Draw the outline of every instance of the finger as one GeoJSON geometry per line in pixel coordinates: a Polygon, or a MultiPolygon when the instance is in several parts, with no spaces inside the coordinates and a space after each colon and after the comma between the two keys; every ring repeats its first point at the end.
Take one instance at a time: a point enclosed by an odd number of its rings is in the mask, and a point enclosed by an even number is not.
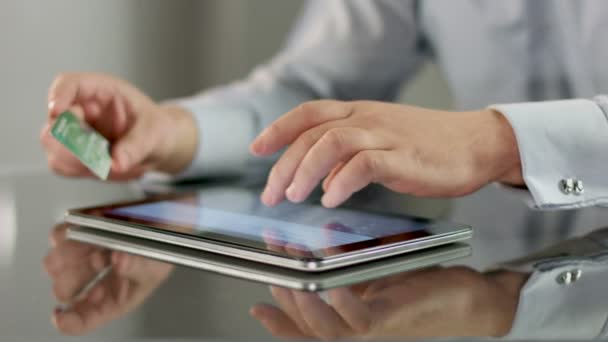
{"type": "MultiPolygon", "coordinates": [[[[68,311],[54,310],[52,320],[56,328],[62,333],[70,335],[81,335],[92,331],[107,322],[111,320],[117,310],[114,299],[110,295],[104,294],[101,299],[91,296],[74,304],[72,308],[68,311]]],[[[99,287],[107,287],[107,284],[100,284],[99,287]]]]}
{"type": "Polygon", "coordinates": [[[68,303],[75,299],[76,295],[78,295],[80,291],[96,274],[91,267],[79,266],[81,267],[74,267],[65,269],[59,276],[54,279],[53,290],[54,297],[61,303],[68,303]]]}
{"type": "Polygon", "coordinates": [[[250,315],[259,321],[272,335],[284,338],[305,338],[310,336],[303,333],[293,321],[281,310],[271,305],[265,304],[256,304],[250,311],[250,315]]]}
{"type": "Polygon", "coordinates": [[[51,245],[54,247],[61,243],[62,242],[67,240],[66,232],[72,225],[68,223],[60,223],[55,226],[51,231],[49,235],[49,240],[51,245]]]}
{"type": "Polygon", "coordinates": [[[87,114],[87,117],[91,117],[95,122],[99,118],[102,112],[102,106],[99,102],[95,101],[88,101],[83,104],[84,109],[86,114],[87,114]]]}
{"type": "Polygon", "coordinates": [[[107,257],[103,251],[95,251],[86,261],[79,264],[73,264],[64,268],[59,274],[54,277],[53,292],[56,298],[61,302],[67,302],[75,300],[79,300],[82,298],[76,298],[87,283],[97,275],[108,263],[107,257]]]}
{"type": "Polygon", "coordinates": [[[322,300],[314,293],[308,293],[300,291],[292,291],[295,302],[304,320],[310,328],[318,336],[324,339],[334,339],[351,335],[352,333],[347,325],[340,315],[338,315],[334,309],[322,300]]]}
{"type": "MultiPolygon", "coordinates": [[[[101,99],[109,101],[104,95],[112,91],[111,86],[107,84],[108,80],[99,75],[80,73],[66,73],[58,76],[53,82],[49,90],[48,99],[49,114],[51,119],[55,119],[60,114],[69,109],[76,104],[83,104],[91,100],[98,102],[100,98],[97,94],[102,93],[101,99]]],[[[97,103],[104,107],[107,103],[97,103]]]]}
{"type": "Polygon", "coordinates": [[[354,332],[360,335],[368,333],[371,323],[371,315],[368,306],[357,296],[347,288],[341,288],[337,289],[328,290],[328,297],[331,305],[335,310],[354,332]]]}
{"type": "Polygon", "coordinates": [[[353,127],[339,127],[328,130],[310,149],[297,167],[291,184],[286,191],[286,197],[293,202],[301,202],[307,198],[324,176],[326,176],[337,164],[348,160],[357,153],[363,150],[374,150],[383,148],[379,141],[366,131],[362,129],[353,127]]]}
{"type": "Polygon", "coordinates": [[[43,261],[46,271],[52,276],[58,275],[67,268],[74,266],[85,264],[88,260],[87,258],[96,248],[90,245],[75,241],[63,241],[57,247],[52,249],[43,261]]]}
{"type": "MultiPolygon", "coordinates": [[[[47,162],[50,168],[57,173],[66,176],[79,176],[83,177],[92,175],[92,173],[76,158],[74,154],[70,151],[54,137],[51,135],[51,123],[47,123],[43,128],[40,135],[41,143],[47,153],[47,162]]],[[[76,116],[81,118],[84,115],[82,111],[79,107],[72,107],[71,109],[76,116]]]]}
{"type": "Polygon", "coordinates": [[[325,179],[322,184],[323,191],[325,192],[329,189],[329,185],[337,173],[342,169],[345,164],[345,162],[340,162],[333,168],[325,179]]]}
{"type": "Polygon", "coordinates": [[[101,82],[94,82],[89,75],[81,74],[63,74],[58,76],[50,88],[48,97],[50,118],[54,119],[67,110],[73,110],[74,105],[83,103],[94,98],[96,93],[96,88],[103,86],[101,82]]]}
{"type": "Polygon", "coordinates": [[[62,74],[56,77],[51,86],[48,93],[48,106],[50,117],[54,119],[61,113],[67,110],[75,101],[78,95],[80,83],[76,74],[69,74],[62,74]]]}
{"type": "Polygon", "coordinates": [[[292,291],[288,290],[289,289],[273,286],[271,286],[270,289],[273,297],[284,313],[286,313],[292,321],[296,324],[300,331],[309,336],[313,336],[313,331],[306,322],[303,318],[299,310],[294,298],[292,291]]]}
{"type": "Polygon", "coordinates": [[[282,155],[272,168],[268,178],[266,186],[262,194],[261,199],[263,203],[269,206],[273,206],[279,203],[282,199],[287,188],[292,181],[298,166],[306,154],[315,143],[330,129],[341,126],[344,122],[340,121],[332,121],[313,128],[300,135],[293,143],[282,155]]]}
{"type": "Polygon", "coordinates": [[[276,152],[286,145],[291,143],[302,133],[314,127],[327,122],[346,118],[351,115],[354,107],[351,103],[328,100],[322,100],[305,103],[284,115],[264,130],[252,143],[250,148],[253,153],[257,155],[268,155],[276,152]]]}
{"type": "Polygon", "coordinates": [[[113,162],[117,164],[117,171],[125,173],[131,171],[135,167],[144,162],[144,160],[156,146],[153,139],[157,139],[164,134],[164,132],[151,131],[151,129],[145,120],[137,120],[132,128],[128,131],[124,137],[117,141],[112,149],[113,162]]]}
{"type": "Polygon", "coordinates": [[[128,117],[128,113],[134,113],[127,99],[121,96],[113,96],[112,104],[114,108],[115,117],[113,121],[114,123],[114,130],[116,133],[117,137],[123,136],[129,128],[128,117]]]}
{"type": "Polygon", "coordinates": [[[322,203],[325,207],[332,208],[341,204],[353,194],[372,182],[380,182],[384,179],[387,179],[391,172],[388,168],[385,161],[389,152],[372,150],[366,150],[358,153],[350,160],[346,164],[334,178],[328,190],[321,199],[322,203]]]}
{"type": "MultiPolygon", "coordinates": [[[[160,281],[166,278],[174,266],[170,264],[145,257],[122,252],[114,251],[111,256],[111,262],[116,273],[123,279],[127,280],[125,288],[122,288],[120,293],[125,294],[129,292],[130,285],[132,281],[140,286],[147,288],[153,288],[160,284],[160,281]]],[[[119,298],[125,298],[119,296],[119,298]]]]}
{"type": "Polygon", "coordinates": [[[62,153],[66,157],[59,157],[53,154],[49,155],[47,158],[47,162],[51,170],[55,173],[61,176],[68,177],[88,177],[93,174],[79,161],[66,153],[62,153]]]}
{"type": "Polygon", "coordinates": [[[131,169],[123,173],[118,165],[118,164],[113,162],[111,170],[107,178],[112,181],[126,181],[135,179],[140,178],[143,174],[152,169],[152,167],[148,165],[133,166],[131,169]]]}

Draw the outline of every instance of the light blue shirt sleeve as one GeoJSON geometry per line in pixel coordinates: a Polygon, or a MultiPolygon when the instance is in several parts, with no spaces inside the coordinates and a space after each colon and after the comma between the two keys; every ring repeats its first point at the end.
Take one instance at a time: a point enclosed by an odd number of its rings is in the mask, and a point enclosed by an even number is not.
{"type": "Polygon", "coordinates": [[[580,99],[495,105],[490,107],[500,112],[507,118],[514,130],[520,154],[524,181],[534,201],[534,207],[540,209],[567,209],[608,204],[608,121],[605,111],[608,107],[605,96],[599,96],[592,100],[580,99]],[[562,183],[569,179],[578,182],[582,191],[564,191],[562,183]]]}
{"type": "Polygon", "coordinates": [[[193,113],[197,122],[200,136],[199,146],[193,163],[177,178],[188,178],[212,175],[243,174],[256,162],[249,157],[248,146],[257,133],[277,118],[303,102],[323,98],[343,100],[363,99],[393,101],[403,81],[413,74],[421,63],[422,55],[419,50],[419,33],[417,29],[414,1],[392,0],[336,0],[332,1],[316,0],[309,2],[283,50],[268,63],[259,67],[245,80],[211,90],[190,98],[172,101],[193,113]]]}

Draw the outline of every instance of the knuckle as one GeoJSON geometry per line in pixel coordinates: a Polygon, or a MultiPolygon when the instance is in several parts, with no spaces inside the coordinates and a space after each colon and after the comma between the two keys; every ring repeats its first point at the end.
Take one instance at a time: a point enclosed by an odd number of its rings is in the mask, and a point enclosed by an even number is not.
{"type": "Polygon", "coordinates": [[[309,115],[315,115],[313,114],[317,112],[317,103],[319,102],[314,101],[310,102],[306,102],[301,104],[297,106],[296,111],[302,114],[309,115]]]}
{"type": "Polygon", "coordinates": [[[300,135],[300,136],[297,140],[304,148],[308,148],[315,144],[319,139],[319,134],[314,130],[308,130],[300,135]]]}
{"type": "Polygon", "coordinates": [[[311,122],[316,122],[323,121],[324,113],[324,108],[325,108],[323,100],[315,101],[307,102],[300,104],[297,108],[297,115],[301,115],[307,118],[311,122]]]}
{"type": "Polygon", "coordinates": [[[372,153],[368,151],[364,151],[359,153],[358,157],[360,167],[362,172],[369,174],[374,175],[378,169],[378,157],[372,153]]]}
{"type": "Polygon", "coordinates": [[[274,121],[267,129],[268,135],[271,137],[278,137],[282,136],[282,133],[283,131],[279,124],[278,124],[275,122],[274,121]]]}
{"type": "Polygon", "coordinates": [[[268,177],[269,181],[276,182],[282,182],[286,178],[284,169],[280,163],[276,163],[272,168],[270,172],[268,177]]]}
{"type": "Polygon", "coordinates": [[[55,84],[61,84],[66,83],[72,80],[76,75],[75,73],[69,72],[61,72],[57,74],[55,78],[55,84]]]}
{"type": "Polygon", "coordinates": [[[345,145],[346,145],[348,132],[347,133],[344,129],[337,128],[331,129],[324,134],[323,138],[323,142],[328,145],[328,148],[334,149],[338,151],[342,150],[345,145]]]}

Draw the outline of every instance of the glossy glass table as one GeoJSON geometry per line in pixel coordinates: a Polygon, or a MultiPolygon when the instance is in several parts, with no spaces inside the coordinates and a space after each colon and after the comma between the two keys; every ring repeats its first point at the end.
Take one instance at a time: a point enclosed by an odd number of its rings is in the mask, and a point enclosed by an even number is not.
{"type": "MultiPolygon", "coordinates": [[[[176,267],[141,257],[128,256],[130,265],[123,270],[113,269],[104,292],[89,299],[94,317],[92,323],[75,322],[60,327],[63,332],[81,334],[80,340],[98,340],[153,337],[268,340],[275,339],[274,335],[323,337],[328,338],[359,335],[375,337],[420,337],[499,334],[508,332],[509,315],[515,315],[518,293],[509,289],[522,287],[529,275],[519,271],[483,272],[504,261],[524,257],[538,250],[606,226],[608,215],[605,209],[594,208],[581,211],[541,213],[529,210],[519,198],[494,187],[488,187],[477,194],[453,201],[447,205],[442,201],[419,201],[372,188],[357,195],[348,205],[355,207],[374,207],[388,211],[444,217],[474,225],[476,235],[470,243],[473,252],[471,256],[443,264],[393,275],[349,287],[332,290],[320,295],[289,290],[181,266],[176,267]],[[104,301],[113,300],[114,306],[102,310],[104,301]]],[[[0,318],[0,338],[17,337],[62,337],[51,321],[58,302],[55,296],[66,297],[66,282],[57,281],[75,272],[84,277],[94,276],[89,256],[98,252],[106,262],[113,257],[109,251],[62,240],[58,232],[50,242],[49,234],[58,227],[64,211],[69,208],[142,197],[148,192],[176,191],[166,185],[112,184],[86,180],[68,180],[59,178],[44,170],[25,170],[0,175],[0,318]],[[54,265],[53,277],[49,276],[49,253],[62,256],[63,265],[54,265]]],[[[256,188],[255,182],[236,181],[243,186],[256,188]]],[[[204,184],[181,186],[177,191],[208,185],[204,184]]],[[[77,304],[71,309],[84,312],[87,307],[77,304]]]]}

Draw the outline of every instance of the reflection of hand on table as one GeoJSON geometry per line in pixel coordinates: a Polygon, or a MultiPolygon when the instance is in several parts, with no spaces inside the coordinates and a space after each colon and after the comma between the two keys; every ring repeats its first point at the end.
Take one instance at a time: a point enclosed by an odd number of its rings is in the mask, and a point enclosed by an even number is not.
{"type": "Polygon", "coordinates": [[[505,271],[484,274],[464,267],[432,268],[409,272],[349,288],[327,290],[328,302],[323,301],[317,294],[272,287],[271,292],[278,305],[258,304],[251,309],[251,314],[257,319],[274,335],[282,337],[309,337],[327,339],[346,337],[430,337],[453,336],[502,336],[509,332],[516,312],[520,290],[527,278],[526,274],[505,271]]]}
{"type": "Polygon", "coordinates": [[[53,292],[58,301],[64,303],[73,301],[71,308],[66,311],[55,309],[52,316],[53,323],[59,331],[66,334],[77,335],[84,334],[93,330],[132,311],[145,301],[150,294],[165,280],[172,269],[171,265],[149,259],[120,252],[110,251],[91,245],[75,241],[67,240],[65,236],[67,225],[59,225],[52,232],[50,237],[52,248],[44,261],[45,269],[53,281],[53,292]],[[108,265],[112,265],[112,272],[81,298],[74,298],[82,288],[86,284],[108,265]]]}

